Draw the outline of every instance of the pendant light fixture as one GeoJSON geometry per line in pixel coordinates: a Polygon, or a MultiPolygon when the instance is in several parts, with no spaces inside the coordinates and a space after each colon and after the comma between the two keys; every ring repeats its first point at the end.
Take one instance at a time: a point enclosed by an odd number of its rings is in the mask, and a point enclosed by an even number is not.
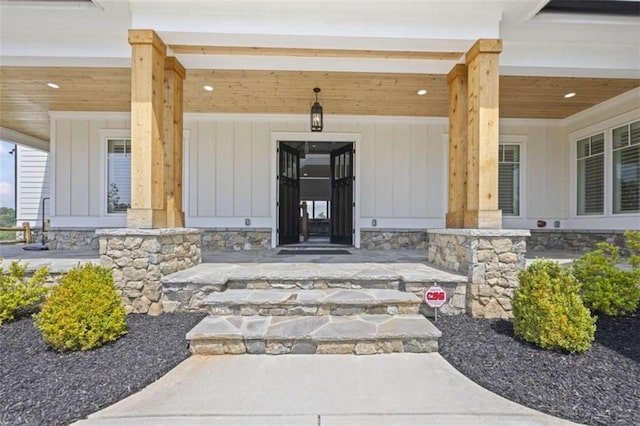
{"type": "Polygon", "coordinates": [[[315,92],[315,102],[311,108],[311,132],[321,132],[323,129],[323,110],[321,106],[318,101],[318,93],[322,90],[316,87],[312,90],[315,92]]]}

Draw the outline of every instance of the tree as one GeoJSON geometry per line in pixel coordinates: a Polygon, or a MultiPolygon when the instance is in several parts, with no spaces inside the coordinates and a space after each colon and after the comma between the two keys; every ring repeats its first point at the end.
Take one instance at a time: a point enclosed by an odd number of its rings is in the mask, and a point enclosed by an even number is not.
{"type": "Polygon", "coordinates": [[[15,226],[16,214],[15,210],[11,208],[5,207],[0,207],[0,226],[5,227],[11,227],[15,226]]]}

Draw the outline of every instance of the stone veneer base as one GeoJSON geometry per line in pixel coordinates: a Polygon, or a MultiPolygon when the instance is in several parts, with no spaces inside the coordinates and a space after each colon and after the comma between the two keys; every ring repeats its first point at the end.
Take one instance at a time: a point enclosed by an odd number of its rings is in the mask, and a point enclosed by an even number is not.
{"type": "Polygon", "coordinates": [[[473,317],[492,318],[512,318],[512,306],[511,302],[514,292],[518,285],[517,273],[526,267],[526,239],[531,233],[527,230],[488,230],[466,229],[447,229],[443,230],[430,230],[429,235],[430,243],[428,253],[428,262],[453,272],[467,274],[466,312],[473,317]]]}
{"type": "Polygon", "coordinates": [[[96,234],[99,238],[99,249],[101,265],[112,269],[118,291],[122,298],[127,313],[146,313],[152,315],[157,315],[170,308],[165,307],[166,304],[161,281],[162,277],[194,266],[201,262],[201,251],[200,247],[201,231],[197,229],[181,228],[149,229],[130,229],[110,229],[96,230],[96,234]]]}
{"type": "Polygon", "coordinates": [[[253,251],[266,250],[271,248],[271,228],[204,228],[202,231],[202,240],[201,242],[203,250],[238,250],[253,251]]]}
{"type": "Polygon", "coordinates": [[[361,249],[367,249],[371,250],[382,249],[386,250],[393,249],[427,249],[428,245],[428,230],[424,229],[396,229],[374,228],[366,228],[360,230],[360,245],[361,249]]]}
{"type": "Polygon", "coordinates": [[[587,252],[596,249],[596,245],[601,242],[606,242],[619,247],[624,254],[627,254],[624,242],[624,231],[618,230],[572,230],[550,229],[533,229],[531,234],[527,239],[527,247],[531,250],[539,251],[550,250],[561,250],[581,252],[587,252]]]}
{"type": "MultiPolygon", "coordinates": [[[[46,243],[49,249],[54,250],[68,250],[83,249],[88,247],[95,250],[98,250],[99,246],[98,238],[94,228],[50,228],[46,233],[46,243]]],[[[40,242],[41,234],[40,234],[34,242],[40,242]]]]}

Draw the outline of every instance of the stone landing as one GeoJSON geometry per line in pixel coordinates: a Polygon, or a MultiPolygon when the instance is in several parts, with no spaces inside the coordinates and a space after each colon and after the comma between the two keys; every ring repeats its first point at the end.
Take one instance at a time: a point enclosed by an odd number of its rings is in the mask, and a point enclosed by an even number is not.
{"type": "MultiPolygon", "coordinates": [[[[203,263],[186,270],[177,272],[162,278],[164,299],[163,304],[164,312],[197,310],[206,311],[205,299],[210,295],[228,290],[264,290],[268,289],[291,290],[356,289],[399,290],[417,295],[422,301],[425,289],[436,283],[447,292],[447,304],[439,310],[444,314],[457,314],[465,312],[467,278],[463,275],[444,271],[419,263],[212,263],[203,263]]],[[[432,310],[422,303],[419,311],[426,315],[433,315],[432,310]]]]}

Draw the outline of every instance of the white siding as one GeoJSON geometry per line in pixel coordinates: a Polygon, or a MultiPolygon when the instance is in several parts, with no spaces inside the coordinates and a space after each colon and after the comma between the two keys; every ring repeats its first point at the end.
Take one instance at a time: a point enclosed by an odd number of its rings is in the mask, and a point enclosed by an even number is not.
{"type": "MultiPolygon", "coordinates": [[[[28,221],[35,226],[41,226],[42,220],[42,199],[49,196],[50,174],[49,153],[24,146],[18,145],[18,156],[16,180],[18,197],[16,201],[17,209],[16,215],[18,224],[28,221]]],[[[49,219],[49,202],[45,202],[44,212],[45,218],[49,219]]]]}
{"type": "MultiPolygon", "coordinates": [[[[251,218],[251,227],[272,227],[275,152],[272,148],[271,135],[276,132],[308,132],[308,116],[186,114],[184,127],[189,136],[186,141],[184,207],[187,226],[208,227],[243,227],[245,218],[251,218]]],[[[443,227],[447,204],[447,119],[376,117],[328,117],[321,137],[331,142],[331,132],[359,134],[356,157],[359,192],[359,223],[362,228],[370,228],[372,219],[376,219],[378,228],[420,228],[443,227]]],[[[575,206],[572,200],[570,132],[617,116],[632,111],[637,102],[630,96],[628,101],[602,106],[596,111],[561,120],[500,120],[500,138],[516,138],[522,146],[521,196],[520,217],[504,217],[503,226],[510,228],[536,228],[537,220],[545,220],[550,228],[557,219],[561,228],[573,228],[571,213],[575,206]]],[[[125,215],[107,215],[105,211],[106,185],[106,149],[101,132],[118,129],[128,135],[130,124],[128,114],[84,113],[52,113],[53,205],[52,226],[102,227],[127,225],[125,215]]],[[[603,223],[589,223],[589,229],[614,229],[603,223]]]]}
{"type": "Polygon", "coordinates": [[[561,228],[568,217],[569,203],[568,175],[569,171],[568,161],[569,155],[568,146],[563,137],[563,129],[560,121],[555,122],[528,120],[501,120],[500,137],[502,143],[511,143],[515,140],[521,144],[521,167],[520,216],[516,217],[503,216],[503,226],[507,228],[517,228],[532,229],[537,227],[537,220],[543,220],[547,222],[547,228],[552,228],[556,220],[561,221],[561,228]]]}
{"type": "MultiPolygon", "coordinates": [[[[364,117],[360,119],[353,118],[335,119],[327,123],[323,135],[331,142],[331,132],[358,133],[361,139],[355,156],[360,156],[361,217],[369,219],[376,218],[381,226],[396,227],[418,227],[428,219],[433,226],[444,225],[445,198],[442,192],[446,187],[446,145],[442,141],[443,132],[446,128],[446,120],[402,119],[364,117]]],[[[188,193],[187,223],[196,223],[200,226],[242,226],[245,217],[263,219],[260,223],[268,223],[271,218],[270,191],[275,172],[270,170],[273,153],[270,152],[271,132],[308,132],[308,120],[306,116],[284,118],[273,116],[267,119],[260,117],[227,117],[198,115],[185,121],[185,129],[189,131],[188,193]]]]}
{"type": "Polygon", "coordinates": [[[52,192],[51,227],[93,227],[126,226],[126,215],[106,215],[106,170],[107,146],[100,132],[106,130],[120,131],[122,137],[130,137],[130,120],[128,114],[72,113],[52,113],[51,162],[54,175],[52,181],[52,192]]]}

